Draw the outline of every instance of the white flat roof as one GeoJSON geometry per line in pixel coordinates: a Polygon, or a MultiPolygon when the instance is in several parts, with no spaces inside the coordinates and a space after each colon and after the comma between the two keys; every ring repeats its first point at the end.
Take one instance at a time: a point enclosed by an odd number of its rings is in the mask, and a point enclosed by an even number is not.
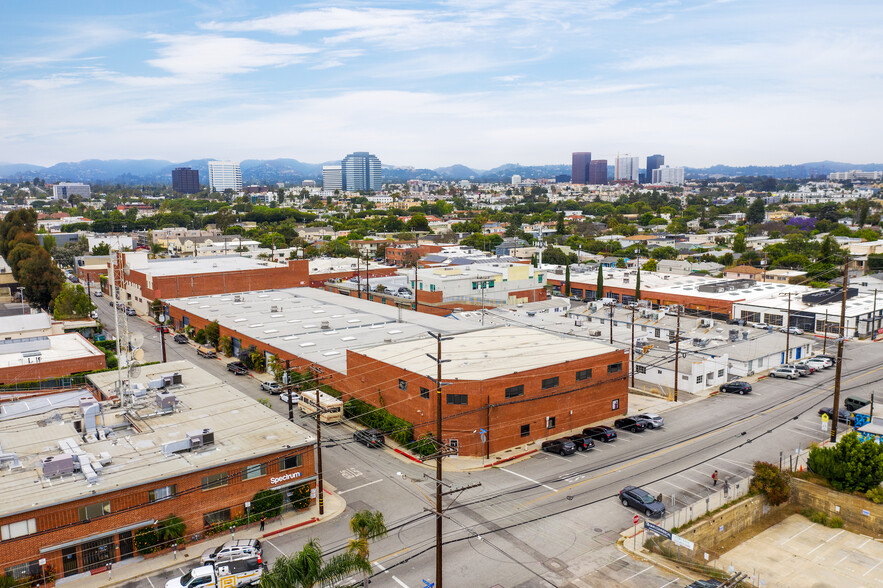
{"type": "MultiPolygon", "coordinates": [[[[92,345],[76,332],[56,335],[47,336],[51,348],[38,350],[40,363],[56,362],[94,356],[104,356],[103,352],[92,345]]],[[[25,365],[36,363],[37,356],[27,356],[21,352],[16,352],[0,354],[0,369],[25,365]]]]}
{"type": "MultiPolygon", "coordinates": [[[[446,380],[484,380],[617,351],[616,347],[593,341],[561,335],[524,327],[498,327],[453,335],[449,341],[443,341],[442,346],[443,359],[450,361],[442,365],[442,378],[446,380]]],[[[437,363],[426,354],[437,354],[437,341],[432,338],[382,345],[358,352],[366,356],[424,376],[435,377],[437,373],[437,363]]]]}
{"type": "Polygon", "coordinates": [[[240,256],[227,255],[227,256],[198,256],[181,259],[150,260],[146,268],[135,268],[135,270],[154,277],[214,273],[247,270],[287,267],[287,263],[277,263],[240,256]]]}
{"type": "MultiPolygon", "coordinates": [[[[103,493],[154,482],[159,486],[165,486],[169,478],[227,464],[232,471],[235,462],[312,444],[316,441],[313,435],[186,360],[142,367],[139,377],[131,379],[143,384],[163,374],[181,372],[183,385],[169,388],[179,400],[178,410],[169,414],[151,415],[156,412],[155,395],[151,390],[135,411],[143,417],[126,417],[121,409],[112,407],[110,402],[102,402],[102,422],[109,432],[105,440],[85,441],[73,425],[83,417],[79,407],[63,406],[37,415],[27,411],[21,416],[0,421],[0,446],[3,452],[16,454],[23,467],[13,470],[0,468],[0,517],[93,496],[97,502],[103,493]],[[110,454],[112,462],[100,471],[96,483],[91,484],[79,473],[48,479],[42,476],[41,460],[45,457],[62,454],[58,442],[70,438],[77,439],[80,449],[96,457],[105,452],[110,454]],[[214,430],[215,443],[204,450],[165,455],[162,450],[163,443],[185,439],[187,431],[206,429],[214,430]],[[130,426],[129,418],[136,421],[141,432],[130,426]]],[[[118,375],[113,371],[90,375],[88,379],[101,390],[110,393],[118,375]]],[[[85,390],[81,397],[92,398],[85,390]]]]}

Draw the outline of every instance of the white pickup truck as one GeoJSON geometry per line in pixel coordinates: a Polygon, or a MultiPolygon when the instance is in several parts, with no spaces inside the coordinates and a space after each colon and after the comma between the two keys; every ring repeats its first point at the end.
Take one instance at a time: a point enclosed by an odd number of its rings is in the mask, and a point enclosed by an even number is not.
{"type": "Polygon", "coordinates": [[[181,577],[166,582],[166,588],[229,588],[258,585],[266,567],[259,556],[255,556],[225,561],[211,565],[202,566],[193,569],[181,577]]]}

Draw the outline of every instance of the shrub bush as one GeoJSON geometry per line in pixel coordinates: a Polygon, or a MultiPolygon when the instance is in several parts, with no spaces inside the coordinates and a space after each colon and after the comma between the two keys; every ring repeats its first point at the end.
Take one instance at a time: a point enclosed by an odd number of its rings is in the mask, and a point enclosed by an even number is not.
{"type": "Polygon", "coordinates": [[[829,447],[818,447],[811,450],[808,460],[809,470],[826,479],[835,489],[847,492],[859,491],[865,493],[869,490],[879,486],[883,478],[883,445],[868,442],[862,443],[855,432],[843,436],[836,445],[829,447]]]}
{"type": "Polygon", "coordinates": [[[140,555],[146,555],[151,553],[156,550],[156,547],[159,541],[159,537],[153,527],[150,526],[137,530],[134,536],[134,545],[140,555]]]}
{"type": "Polygon", "coordinates": [[[883,487],[877,486],[872,488],[865,493],[865,496],[870,500],[876,504],[883,503],[883,487]]]}
{"type": "Polygon", "coordinates": [[[770,463],[758,461],[754,463],[754,476],[751,481],[749,487],[749,492],[765,494],[771,505],[778,505],[787,501],[790,494],[790,489],[787,478],[783,472],[777,467],[770,463]]]}
{"type": "Polygon", "coordinates": [[[197,344],[204,345],[207,341],[206,333],[203,329],[199,329],[192,338],[197,344]]]}
{"type": "Polygon", "coordinates": [[[832,528],[843,528],[844,524],[842,518],[835,516],[830,518],[828,522],[828,526],[832,528]]]}
{"type": "Polygon", "coordinates": [[[261,514],[267,518],[272,518],[281,515],[284,498],[282,493],[274,490],[264,489],[256,493],[252,500],[251,513],[253,518],[260,519],[261,514]]]}

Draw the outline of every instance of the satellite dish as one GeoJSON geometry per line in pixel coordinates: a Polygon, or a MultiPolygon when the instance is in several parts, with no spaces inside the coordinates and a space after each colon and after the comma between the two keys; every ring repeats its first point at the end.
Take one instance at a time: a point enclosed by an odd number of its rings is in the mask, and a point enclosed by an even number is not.
{"type": "Polygon", "coordinates": [[[145,354],[143,349],[141,348],[136,348],[133,352],[133,356],[134,360],[143,360],[145,354]]]}
{"type": "MultiPolygon", "coordinates": [[[[129,366],[128,370],[129,378],[137,378],[140,374],[140,365],[136,360],[129,366]]],[[[136,350],[141,352],[143,357],[143,350],[136,350]]]]}
{"type": "Polygon", "coordinates": [[[136,331],[130,335],[130,340],[129,338],[130,343],[133,348],[139,348],[143,345],[144,341],[144,335],[140,332],[136,331]]]}

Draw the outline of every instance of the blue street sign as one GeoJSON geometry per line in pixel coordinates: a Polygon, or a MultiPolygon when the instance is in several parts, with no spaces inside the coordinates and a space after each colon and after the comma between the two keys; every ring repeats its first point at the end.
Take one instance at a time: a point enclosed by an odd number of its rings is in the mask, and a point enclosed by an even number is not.
{"type": "Polygon", "coordinates": [[[485,434],[488,432],[485,429],[481,428],[479,430],[481,434],[485,434]]]}
{"type": "Polygon", "coordinates": [[[644,528],[648,531],[664,537],[668,539],[672,538],[671,532],[658,525],[648,522],[645,518],[644,524],[644,528]]]}
{"type": "Polygon", "coordinates": [[[425,588],[432,588],[434,587],[434,583],[432,583],[427,580],[423,579],[422,581],[423,581],[425,588]]]}

